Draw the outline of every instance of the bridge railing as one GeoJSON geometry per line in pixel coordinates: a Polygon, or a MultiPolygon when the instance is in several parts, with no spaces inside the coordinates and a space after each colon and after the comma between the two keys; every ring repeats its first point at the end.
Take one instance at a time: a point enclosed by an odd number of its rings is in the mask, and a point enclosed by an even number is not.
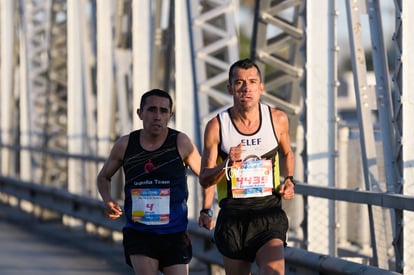
{"type": "MultiPolygon", "coordinates": [[[[111,231],[120,232],[124,223],[124,219],[110,220],[105,217],[102,201],[70,193],[64,190],[29,182],[24,182],[15,178],[0,176],[0,201],[7,204],[14,199],[14,206],[19,207],[24,201],[57,213],[78,219],[86,223],[91,223],[98,227],[104,228],[111,231]]],[[[286,256],[287,274],[373,274],[377,275],[388,274],[400,274],[394,272],[373,267],[307,251],[302,249],[288,247],[285,252],[286,256]]],[[[365,203],[369,201],[374,205],[390,208],[402,209],[412,211],[414,210],[414,198],[392,194],[375,193],[352,190],[342,190],[298,184],[296,189],[299,194],[337,200],[350,201],[356,203],[365,203]]],[[[199,227],[195,220],[189,222],[189,231],[193,241],[193,253],[195,258],[208,264],[223,266],[221,256],[212,243],[209,232],[199,227]]]]}

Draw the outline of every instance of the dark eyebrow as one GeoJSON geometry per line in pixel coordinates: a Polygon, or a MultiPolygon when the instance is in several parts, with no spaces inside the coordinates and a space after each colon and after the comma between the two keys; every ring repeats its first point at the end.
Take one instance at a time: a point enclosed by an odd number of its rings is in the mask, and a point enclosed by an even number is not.
{"type": "MultiPolygon", "coordinates": [[[[158,106],[149,106],[148,105],[147,110],[152,111],[153,111],[158,108],[158,106]]],[[[169,108],[163,107],[159,107],[159,108],[161,112],[169,112],[169,108]]]]}
{"type": "MultiPolygon", "coordinates": [[[[249,82],[260,82],[260,79],[258,78],[250,78],[246,80],[249,82]]],[[[232,83],[243,82],[245,81],[242,79],[234,79],[232,83]]]]}

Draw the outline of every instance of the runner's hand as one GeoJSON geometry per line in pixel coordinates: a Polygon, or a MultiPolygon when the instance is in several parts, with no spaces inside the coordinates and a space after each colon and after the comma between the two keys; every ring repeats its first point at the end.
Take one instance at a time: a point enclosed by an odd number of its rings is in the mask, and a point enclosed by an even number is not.
{"type": "Polygon", "coordinates": [[[109,201],[105,203],[105,212],[106,214],[109,219],[115,219],[119,218],[122,214],[122,210],[120,206],[120,205],[115,202],[111,201],[109,201]]]}
{"type": "Polygon", "coordinates": [[[201,213],[199,217],[198,222],[199,226],[202,227],[206,228],[208,230],[212,230],[214,228],[215,224],[213,217],[211,217],[205,214],[201,213]]]}
{"type": "Polygon", "coordinates": [[[290,200],[294,198],[295,194],[294,188],[294,184],[288,181],[280,186],[280,188],[279,192],[285,200],[290,200]]]}

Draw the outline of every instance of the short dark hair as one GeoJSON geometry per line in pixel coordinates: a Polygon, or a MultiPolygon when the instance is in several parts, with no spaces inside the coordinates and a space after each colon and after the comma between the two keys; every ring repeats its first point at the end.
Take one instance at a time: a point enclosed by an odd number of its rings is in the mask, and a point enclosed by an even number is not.
{"type": "Polygon", "coordinates": [[[159,89],[153,89],[146,92],[142,95],[140,104],[140,108],[142,111],[146,103],[146,99],[151,96],[157,96],[161,97],[166,98],[169,100],[169,105],[171,112],[173,108],[173,102],[171,96],[166,91],[159,89]]]}
{"type": "Polygon", "coordinates": [[[261,82],[262,80],[261,72],[259,68],[251,59],[247,58],[245,59],[243,59],[239,60],[232,64],[229,70],[229,78],[228,80],[231,85],[231,82],[232,78],[235,68],[248,69],[254,67],[257,69],[260,79],[261,82]]]}

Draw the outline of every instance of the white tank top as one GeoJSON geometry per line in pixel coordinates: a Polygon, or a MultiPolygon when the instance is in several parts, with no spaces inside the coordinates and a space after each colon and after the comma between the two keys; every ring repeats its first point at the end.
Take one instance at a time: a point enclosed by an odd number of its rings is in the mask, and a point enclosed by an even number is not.
{"type": "MultiPolygon", "coordinates": [[[[218,117],[220,125],[220,142],[218,164],[227,158],[230,148],[242,143],[242,160],[253,158],[267,159],[270,163],[272,172],[272,182],[266,181],[263,185],[260,181],[261,187],[260,191],[254,188],[249,190],[240,187],[240,178],[234,180],[234,177],[224,177],[217,185],[218,199],[219,203],[223,198],[238,198],[264,196],[271,194],[272,190],[277,189],[280,183],[278,148],[278,141],[273,126],[270,108],[266,105],[260,103],[260,124],[258,130],[251,134],[242,134],[236,127],[231,119],[229,110],[219,113],[218,117]]],[[[259,173],[258,177],[254,176],[249,178],[249,182],[257,178],[263,178],[259,173]]]]}
{"type": "Polygon", "coordinates": [[[278,141],[273,127],[270,109],[267,105],[260,104],[260,125],[257,131],[251,134],[242,134],[236,127],[231,119],[229,110],[224,111],[219,114],[219,118],[221,130],[220,133],[221,143],[220,148],[222,152],[228,155],[230,148],[236,146],[240,143],[242,143],[242,161],[247,157],[254,156],[261,158],[271,159],[274,156],[278,146],[278,141]]]}

